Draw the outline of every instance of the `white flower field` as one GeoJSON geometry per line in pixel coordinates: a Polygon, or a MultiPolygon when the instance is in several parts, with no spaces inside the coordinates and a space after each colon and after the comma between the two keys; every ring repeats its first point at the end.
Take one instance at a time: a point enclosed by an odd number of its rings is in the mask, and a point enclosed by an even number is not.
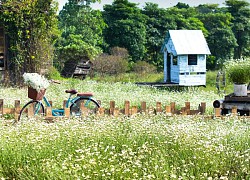
{"type": "MultiPolygon", "coordinates": [[[[14,125],[6,125],[4,118],[0,118],[0,179],[7,179],[137,179],[204,179],[208,180],[217,179],[250,179],[250,119],[246,117],[226,117],[222,119],[209,119],[202,115],[188,116],[168,116],[163,113],[155,115],[150,115],[141,114],[131,117],[120,116],[116,117],[106,116],[92,116],[88,117],[60,119],[53,123],[48,123],[41,120],[32,120],[14,125]]],[[[53,106],[61,107],[63,100],[68,97],[64,90],[73,88],[83,92],[94,92],[96,100],[101,100],[103,107],[108,108],[110,101],[115,101],[117,107],[124,108],[124,100],[129,100],[132,105],[140,106],[141,101],[145,101],[150,106],[155,106],[157,101],[161,102],[164,106],[172,102],[176,102],[177,107],[182,107],[188,100],[191,104],[191,108],[196,109],[201,102],[206,102],[206,115],[213,115],[212,102],[216,99],[223,98],[212,92],[202,91],[198,89],[180,92],[146,87],[140,87],[130,83],[107,83],[92,81],[71,80],[63,82],[59,85],[51,84],[46,93],[48,99],[53,101],[53,106]]],[[[4,105],[10,107],[14,105],[14,100],[21,100],[21,105],[28,101],[26,89],[10,88],[0,88],[0,99],[4,99],[4,105]]]]}

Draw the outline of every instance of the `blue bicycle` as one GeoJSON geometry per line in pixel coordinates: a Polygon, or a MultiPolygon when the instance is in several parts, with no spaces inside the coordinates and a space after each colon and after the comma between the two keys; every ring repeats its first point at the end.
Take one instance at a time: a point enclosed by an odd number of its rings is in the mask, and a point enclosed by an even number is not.
{"type": "MultiPolygon", "coordinates": [[[[70,116],[81,116],[83,112],[89,114],[87,115],[92,114],[96,113],[96,112],[100,106],[98,102],[97,101],[93,99],[93,94],[91,93],[79,93],[74,89],[70,89],[72,90],[66,90],[65,92],[69,94],[65,107],[70,109],[70,116]]],[[[40,100],[34,99],[25,104],[22,108],[19,115],[18,120],[19,121],[27,120],[29,118],[33,117],[44,116],[45,114],[45,107],[52,107],[46,96],[44,96],[39,99],[40,100]],[[42,99],[44,101],[44,105],[42,101],[42,99]]],[[[64,116],[65,114],[65,110],[63,109],[52,109],[52,116],[64,116]]]]}

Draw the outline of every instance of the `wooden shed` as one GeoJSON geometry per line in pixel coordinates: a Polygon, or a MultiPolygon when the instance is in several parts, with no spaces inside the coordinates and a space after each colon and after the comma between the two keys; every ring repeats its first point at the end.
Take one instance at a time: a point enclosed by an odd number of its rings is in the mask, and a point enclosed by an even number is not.
{"type": "Polygon", "coordinates": [[[164,82],[169,83],[175,83],[184,86],[195,86],[206,85],[206,56],[211,54],[208,46],[204,36],[201,30],[168,30],[166,37],[162,46],[162,51],[164,54],[164,82]]]}

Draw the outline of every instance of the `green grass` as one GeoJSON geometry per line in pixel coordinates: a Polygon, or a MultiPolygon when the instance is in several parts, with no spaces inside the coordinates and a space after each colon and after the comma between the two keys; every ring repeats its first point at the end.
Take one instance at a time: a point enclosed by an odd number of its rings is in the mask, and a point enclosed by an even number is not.
{"type": "MultiPolygon", "coordinates": [[[[116,107],[120,108],[124,108],[124,102],[128,100],[132,106],[140,106],[142,101],[146,102],[148,106],[156,107],[156,102],[162,102],[162,109],[171,102],[175,102],[177,107],[178,108],[182,108],[188,100],[191,104],[191,109],[197,109],[201,102],[207,102],[207,114],[213,114],[213,109],[212,104],[214,100],[223,98],[219,95],[212,91],[208,91],[197,89],[188,89],[184,91],[169,90],[163,89],[144,86],[138,86],[134,83],[112,82],[100,82],[89,80],[85,80],[69,79],[67,80],[62,80],[60,84],[53,84],[48,88],[46,92],[46,96],[49,100],[53,101],[53,107],[62,108],[63,100],[67,100],[68,96],[64,91],[67,89],[76,89],[80,92],[93,92],[95,100],[100,100],[103,107],[108,109],[110,105],[110,101],[115,101],[116,107]]],[[[6,107],[14,107],[15,100],[20,100],[22,106],[29,101],[27,94],[27,87],[25,88],[1,88],[0,95],[0,99],[4,99],[4,103],[6,107]],[[7,91],[9,95],[6,99],[6,93],[7,91]]]]}
{"type": "Polygon", "coordinates": [[[32,121],[20,124],[16,126],[0,126],[0,177],[7,179],[141,179],[244,179],[249,179],[250,175],[249,160],[250,162],[249,120],[239,120],[232,118],[228,118],[224,120],[205,120],[200,117],[183,117],[179,116],[169,117],[162,115],[152,116],[140,115],[132,118],[122,117],[113,118],[108,116],[102,117],[88,117],[81,119],[77,119],[61,120],[55,123],[49,124],[39,121],[32,121]]]}
{"type": "MultiPolygon", "coordinates": [[[[133,82],[131,83],[140,82],[163,82],[163,73],[155,73],[151,74],[145,73],[145,74],[127,73],[123,73],[125,74],[112,75],[98,76],[98,75],[90,79],[100,82],[133,82]]],[[[91,78],[87,77],[87,81],[88,80],[91,78]]]]}
{"type": "MultiPolygon", "coordinates": [[[[92,80],[100,82],[129,82],[133,83],[138,82],[162,82],[164,81],[163,72],[161,73],[147,74],[149,73],[144,74],[126,73],[117,75],[109,76],[107,75],[103,76],[99,76],[97,75],[93,78],[91,78],[87,77],[87,80],[92,80]]],[[[218,71],[207,71],[206,76],[206,88],[200,87],[201,90],[208,91],[213,91],[217,93],[218,92],[216,86],[216,78],[218,71]]],[[[228,82],[226,82],[226,87],[221,88],[221,91],[226,93],[228,94],[232,92],[233,92],[233,87],[232,83],[228,82]]]]}
{"type": "MultiPolygon", "coordinates": [[[[4,116],[0,118],[0,179],[7,179],[137,179],[250,179],[250,161],[250,122],[248,118],[227,117],[223,120],[217,119],[205,119],[201,116],[174,116],[170,117],[163,114],[156,115],[139,115],[132,117],[91,116],[89,117],[60,119],[53,123],[47,123],[42,120],[29,119],[29,121],[12,125],[8,125],[4,116]]],[[[211,90],[191,89],[183,91],[177,91],[147,87],[139,87],[133,83],[109,82],[86,80],[69,79],[61,80],[61,84],[53,84],[46,90],[47,97],[52,100],[55,107],[61,107],[63,100],[68,97],[64,90],[74,88],[82,92],[93,91],[96,99],[101,100],[103,107],[109,108],[109,102],[114,100],[117,107],[124,108],[124,100],[129,100],[132,105],[140,106],[141,101],[146,101],[147,105],[155,107],[158,100],[164,106],[175,101],[178,108],[182,107],[188,100],[191,104],[191,109],[196,109],[201,102],[207,102],[206,116],[213,114],[212,101],[223,97],[211,90]]],[[[21,105],[28,101],[27,94],[27,88],[6,88],[0,87],[0,99],[4,99],[5,107],[14,107],[14,100],[21,100],[21,105]],[[8,91],[8,97],[5,96],[8,91]]]]}

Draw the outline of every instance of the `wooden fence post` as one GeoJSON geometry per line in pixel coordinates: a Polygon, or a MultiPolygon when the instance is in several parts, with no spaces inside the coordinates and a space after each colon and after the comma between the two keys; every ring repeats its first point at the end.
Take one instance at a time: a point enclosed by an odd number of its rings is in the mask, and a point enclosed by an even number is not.
{"type": "Polygon", "coordinates": [[[70,108],[64,108],[64,116],[66,117],[70,117],[70,108]]]}
{"type": "Polygon", "coordinates": [[[131,113],[131,115],[134,115],[138,113],[137,106],[132,106],[131,113]]]}
{"type": "Polygon", "coordinates": [[[101,108],[98,108],[97,112],[97,116],[98,115],[102,116],[105,115],[105,109],[103,107],[99,107],[101,108]]]}
{"type": "Polygon", "coordinates": [[[186,107],[182,107],[181,110],[181,115],[187,115],[186,107]]]}
{"type": "Polygon", "coordinates": [[[34,115],[34,105],[33,107],[32,105],[28,107],[28,117],[33,117],[34,115]]]}
{"type": "Polygon", "coordinates": [[[206,108],[206,103],[205,102],[201,102],[200,111],[201,114],[204,115],[206,108]]]}
{"type": "Polygon", "coordinates": [[[146,110],[146,102],[144,101],[142,102],[141,103],[141,113],[147,113],[146,110]]]}
{"type": "Polygon", "coordinates": [[[215,117],[220,117],[221,115],[221,109],[219,108],[214,108],[215,113],[215,117]]]}
{"type": "MultiPolygon", "coordinates": [[[[46,118],[48,118],[52,117],[52,107],[47,107],[46,110],[46,118]]],[[[33,109],[32,112],[33,114],[33,109]]]]}
{"type": "Polygon", "coordinates": [[[15,119],[17,120],[19,116],[20,112],[20,100],[15,100],[15,119]]]}
{"type": "Polygon", "coordinates": [[[120,113],[120,112],[119,108],[114,108],[113,114],[114,116],[118,116],[120,113]]]}
{"type": "Polygon", "coordinates": [[[237,106],[233,106],[232,109],[232,115],[237,115],[237,106]]]}
{"type": "Polygon", "coordinates": [[[125,116],[129,116],[130,104],[130,102],[129,101],[125,101],[125,108],[124,112],[125,116]]]}
{"type": "Polygon", "coordinates": [[[0,99],[0,116],[4,115],[3,114],[3,99],[0,99]]]}
{"type": "Polygon", "coordinates": [[[185,105],[186,115],[190,115],[190,102],[185,102],[185,105]]]}
{"type": "Polygon", "coordinates": [[[110,113],[109,111],[110,115],[114,115],[115,103],[115,101],[110,101],[110,113]]]}
{"type": "Polygon", "coordinates": [[[161,102],[157,102],[156,105],[156,114],[162,112],[161,102]]]}
{"type": "Polygon", "coordinates": [[[165,110],[167,115],[171,115],[171,106],[170,105],[166,105],[165,110]]]}
{"type": "Polygon", "coordinates": [[[170,105],[171,109],[171,113],[174,114],[175,114],[175,102],[171,102],[170,105]]]}
{"type": "MultiPolygon", "coordinates": [[[[52,108],[53,103],[54,102],[50,101],[49,102],[52,108]]],[[[66,104],[65,103],[65,105],[66,105],[66,104]]]]}
{"type": "Polygon", "coordinates": [[[88,108],[85,107],[85,102],[84,101],[80,101],[80,104],[81,116],[87,116],[88,114],[88,108]]]}

